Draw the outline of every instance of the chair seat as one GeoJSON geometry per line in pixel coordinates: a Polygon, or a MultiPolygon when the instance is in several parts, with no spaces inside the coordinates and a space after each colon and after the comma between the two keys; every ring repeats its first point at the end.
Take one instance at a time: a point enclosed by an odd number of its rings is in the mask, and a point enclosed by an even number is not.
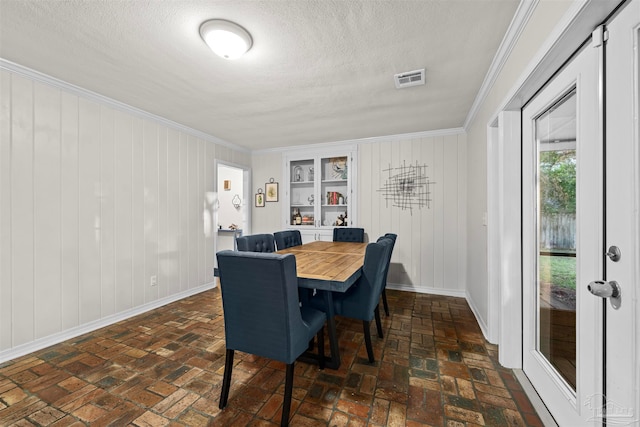
{"type": "Polygon", "coordinates": [[[302,306],[301,311],[302,321],[308,329],[308,336],[306,341],[312,340],[316,332],[321,328],[322,328],[326,320],[326,316],[325,313],[317,309],[302,306]]]}
{"type": "Polygon", "coordinates": [[[373,310],[368,310],[366,305],[362,303],[362,301],[352,296],[356,291],[357,284],[344,293],[336,293],[333,298],[335,314],[345,316],[355,319],[369,321],[373,320],[374,314],[373,310]]]}

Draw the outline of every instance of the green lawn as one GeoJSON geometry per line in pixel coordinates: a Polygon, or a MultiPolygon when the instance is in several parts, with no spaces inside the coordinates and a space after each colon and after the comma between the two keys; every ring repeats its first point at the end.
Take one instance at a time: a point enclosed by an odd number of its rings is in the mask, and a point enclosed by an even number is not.
{"type": "Polygon", "coordinates": [[[576,258],[572,257],[548,256],[539,256],[540,270],[540,281],[543,283],[547,283],[575,290],[576,286],[576,258]]]}

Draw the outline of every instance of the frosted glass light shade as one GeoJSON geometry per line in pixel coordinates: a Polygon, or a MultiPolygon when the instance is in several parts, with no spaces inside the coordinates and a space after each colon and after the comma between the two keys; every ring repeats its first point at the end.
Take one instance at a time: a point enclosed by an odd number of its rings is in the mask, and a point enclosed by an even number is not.
{"type": "Polygon", "coordinates": [[[252,39],[250,34],[242,27],[230,21],[219,19],[215,19],[204,22],[201,26],[200,31],[201,37],[214,53],[225,59],[237,59],[249,50],[252,45],[252,39]]]}

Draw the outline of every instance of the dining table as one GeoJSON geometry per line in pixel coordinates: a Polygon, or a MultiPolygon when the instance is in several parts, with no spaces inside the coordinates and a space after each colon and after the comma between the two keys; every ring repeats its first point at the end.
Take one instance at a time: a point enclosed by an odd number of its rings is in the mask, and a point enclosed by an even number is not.
{"type": "Polygon", "coordinates": [[[298,287],[317,291],[322,295],[326,309],[328,334],[331,354],[325,361],[325,366],[332,369],[338,369],[340,365],[340,358],[333,302],[333,292],[346,292],[358,279],[361,275],[367,243],[344,242],[314,241],[309,243],[280,250],[276,253],[283,254],[294,254],[296,259],[298,282],[298,287]]]}

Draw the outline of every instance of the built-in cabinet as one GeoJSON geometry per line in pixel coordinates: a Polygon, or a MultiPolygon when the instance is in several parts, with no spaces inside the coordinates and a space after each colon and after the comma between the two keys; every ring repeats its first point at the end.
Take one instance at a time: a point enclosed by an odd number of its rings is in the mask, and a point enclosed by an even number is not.
{"type": "Polygon", "coordinates": [[[356,153],[355,146],[348,149],[317,152],[308,151],[287,153],[284,157],[284,165],[285,189],[283,215],[284,228],[300,230],[304,242],[316,240],[332,240],[333,228],[339,226],[357,226],[355,187],[354,183],[355,177],[356,153]]]}

